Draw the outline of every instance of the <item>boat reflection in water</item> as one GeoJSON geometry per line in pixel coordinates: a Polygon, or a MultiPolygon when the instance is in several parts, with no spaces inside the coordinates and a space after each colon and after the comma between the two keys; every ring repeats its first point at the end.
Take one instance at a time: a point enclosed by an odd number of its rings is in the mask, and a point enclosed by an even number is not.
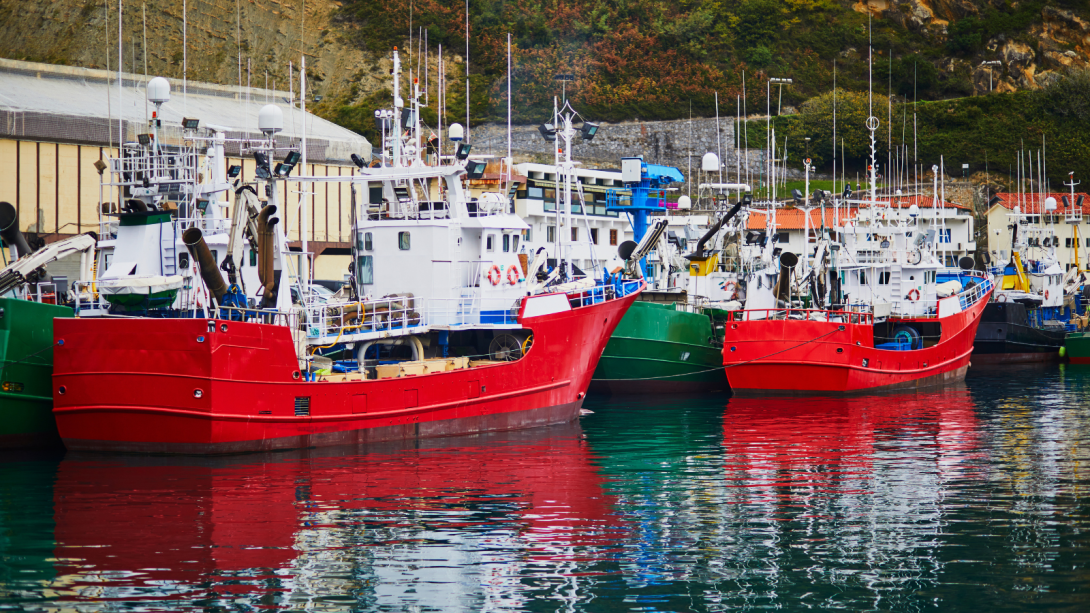
{"type": "Polygon", "coordinates": [[[567,426],[470,438],[438,439],[416,448],[396,448],[363,454],[343,448],[224,459],[69,457],[61,462],[55,484],[57,578],[51,587],[59,602],[78,607],[107,600],[146,607],[288,607],[312,610],[342,607],[484,608],[518,606],[527,598],[518,585],[524,573],[542,574],[540,581],[575,588],[580,580],[570,575],[583,548],[608,546],[617,527],[577,422],[567,426]]]}

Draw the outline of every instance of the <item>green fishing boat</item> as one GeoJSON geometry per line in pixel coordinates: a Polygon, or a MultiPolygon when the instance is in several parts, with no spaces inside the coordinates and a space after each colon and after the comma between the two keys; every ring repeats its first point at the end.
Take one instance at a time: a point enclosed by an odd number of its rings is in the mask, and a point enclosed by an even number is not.
{"type": "Polygon", "coordinates": [[[654,302],[665,297],[661,292],[645,291],[646,297],[632,305],[614,332],[595,370],[590,389],[594,392],[616,394],[676,393],[697,393],[729,390],[722,355],[722,323],[726,318],[726,312],[715,309],[695,309],[684,302],[654,302]]]}
{"type": "Polygon", "coordinates": [[[0,298],[0,448],[43,446],[60,443],[52,410],[53,319],[57,317],[73,317],[72,308],[14,298],[0,298]]]}
{"type": "Polygon", "coordinates": [[[1062,350],[1061,357],[1065,357],[1073,364],[1090,364],[1090,332],[1072,332],[1067,334],[1062,350]]]}

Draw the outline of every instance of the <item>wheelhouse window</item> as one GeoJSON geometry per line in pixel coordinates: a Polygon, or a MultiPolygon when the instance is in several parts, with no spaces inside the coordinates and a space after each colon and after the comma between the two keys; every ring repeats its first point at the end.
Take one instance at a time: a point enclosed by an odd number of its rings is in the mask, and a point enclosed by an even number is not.
{"type": "MultiPolygon", "coordinates": [[[[533,241],[533,227],[531,226],[524,231],[524,241],[533,241]]],[[[1090,238],[1088,238],[1088,246],[1090,246],[1090,238]]]]}
{"type": "Polygon", "coordinates": [[[512,246],[511,250],[512,252],[516,252],[518,251],[519,243],[519,236],[514,234],[511,238],[512,242],[512,246]]]}
{"type": "Polygon", "coordinates": [[[551,243],[555,242],[555,231],[556,227],[551,225],[547,227],[547,242],[551,243]]]}
{"type": "Polygon", "coordinates": [[[373,251],[373,238],[371,232],[366,232],[363,237],[362,248],[367,251],[373,251]]]}
{"type": "Polygon", "coordinates": [[[493,234],[486,234],[486,250],[490,252],[495,251],[494,238],[495,238],[493,234]]]}
{"type": "Polygon", "coordinates": [[[399,250],[410,250],[410,232],[399,232],[398,237],[399,250]]]}
{"type": "Polygon", "coordinates": [[[511,236],[508,234],[504,234],[502,240],[503,248],[503,252],[508,253],[511,249],[511,236]]]}
{"type": "Polygon", "coordinates": [[[881,285],[888,285],[890,281],[891,275],[891,271],[881,271],[878,275],[878,283],[881,285]]]}
{"type": "Polygon", "coordinates": [[[571,230],[571,240],[574,241],[578,241],[578,227],[572,227],[571,230]]]}
{"type": "Polygon", "coordinates": [[[358,257],[357,261],[358,277],[358,282],[362,285],[373,284],[373,256],[369,255],[363,255],[358,257]]]}

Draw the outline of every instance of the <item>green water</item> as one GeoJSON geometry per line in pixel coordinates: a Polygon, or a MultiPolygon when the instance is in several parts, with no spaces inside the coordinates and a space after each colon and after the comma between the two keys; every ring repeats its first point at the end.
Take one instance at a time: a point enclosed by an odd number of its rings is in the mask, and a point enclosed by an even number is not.
{"type": "Polygon", "coordinates": [[[934,393],[850,399],[590,399],[591,414],[571,426],[491,436],[420,442],[420,446],[319,450],[218,460],[103,456],[5,457],[0,465],[0,607],[20,610],[243,611],[278,609],[317,611],[730,611],[747,609],[921,611],[1082,611],[1090,608],[1090,368],[973,371],[965,385],[934,393]]]}

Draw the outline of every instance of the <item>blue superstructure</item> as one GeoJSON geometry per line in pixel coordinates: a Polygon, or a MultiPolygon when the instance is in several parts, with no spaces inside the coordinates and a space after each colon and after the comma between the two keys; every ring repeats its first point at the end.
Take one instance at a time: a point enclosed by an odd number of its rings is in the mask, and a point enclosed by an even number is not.
{"type": "MultiPolygon", "coordinates": [[[[684,182],[684,177],[678,168],[646,163],[640,158],[624,158],[622,165],[630,164],[634,167],[634,161],[639,160],[639,180],[635,181],[629,171],[623,168],[622,173],[626,193],[616,190],[608,190],[607,195],[607,210],[622,212],[628,215],[633,231],[634,240],[639,243],[647,232],[651,213],[663,213],[670,208],[676,208],[676,205],[670,206],[665,199],[667,187],[672,183],[684,182]]],[[[644,258],[640,263],[645,279],[652,275],[644,258]]]]}

